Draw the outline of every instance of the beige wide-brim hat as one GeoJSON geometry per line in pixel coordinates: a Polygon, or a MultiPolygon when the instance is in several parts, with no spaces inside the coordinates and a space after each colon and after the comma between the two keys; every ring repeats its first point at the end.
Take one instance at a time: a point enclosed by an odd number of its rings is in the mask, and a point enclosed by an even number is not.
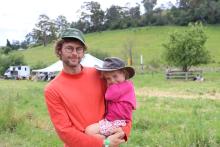
{"type": "Polygon", "coordinates": [[[116,57],[107,57],[109,58],[105,58],[104,61],[103,66],[101,67],[96,65],[95,67],[97,70],[105,72],[106,70],[106,72],[109,71],[114,71],[122,69],[126,70],[128,72],[129,76],[128,78],[132,78],[135,74],[135,72],[134,68],[129,66],[125,66],[125,65],[124,61],[116,57]]]}

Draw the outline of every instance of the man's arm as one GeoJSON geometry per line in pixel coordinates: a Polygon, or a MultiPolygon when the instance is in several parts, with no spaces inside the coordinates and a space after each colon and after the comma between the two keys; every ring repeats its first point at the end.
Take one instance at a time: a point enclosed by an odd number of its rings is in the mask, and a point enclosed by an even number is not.
{"type": "Polygon", "coordinates": [[[73,125],[69,118],[67,113],[66,112],[63,104],[62,101],[56,93],[52,91],[52,89],[48,90],[45,90],[45,98],[48,109],[51,119],[52,122],[59,136],[65,144],[71,147],[73,146],[88,147],[86,146],[95,147],[102,147],[103,143],[103,140],[95,137],[93,136],[86,135],[86,134],[76,129],[73,125]]]}
{"type": "Polygon", "coordinates": [[[124,138],[125,140],[126,141],[127,141],[130,135],[131,130],[132,126],[132,121],[128,121],[130,122],[126,123],[126,126],[122,127],[122,129],[125,134],[124,138]]]}

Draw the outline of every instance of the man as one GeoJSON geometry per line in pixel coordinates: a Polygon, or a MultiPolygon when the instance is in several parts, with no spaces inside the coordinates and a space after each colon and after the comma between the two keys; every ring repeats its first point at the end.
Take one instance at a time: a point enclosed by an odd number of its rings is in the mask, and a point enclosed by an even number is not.
{"type": "Polygon", "coordinates": [[[83,35],[81,31],[71,28],[73,29],[68,29],[61,34],[61,39],[56,43],[55,50],[57,56],[62,60],[63,64],[63,69],[56,78],[52,80],[45,88],[45,98],[48,109],[51,119],[56,131],[61,139],[64,143],[66,147],[100,147],[104,145],[108,146],[117,146],[125,141],[130,132],[131,124],[132,123],[128,123],[126,127],[120,128],[114,130],[114,134],[108,137],[104,140],[96,137],[85,134],[85,128],[91,124],[96,123],[104,117],[105,110],[104,99],[104,95],[106,88],[104,81],[100,78],[100,74],[93,68],[84,67],[79,63],[83,57],[87,47],[85,43],[83,35]]]}

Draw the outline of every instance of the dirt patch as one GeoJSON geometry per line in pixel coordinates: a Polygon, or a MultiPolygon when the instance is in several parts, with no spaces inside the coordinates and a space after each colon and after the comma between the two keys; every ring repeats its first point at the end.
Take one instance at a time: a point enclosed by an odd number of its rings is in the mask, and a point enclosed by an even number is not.
{"type": "Polygon", "coordinates": [[[136,90],[136,94],[137,96],[154,97],[165,97],[178,98],[193,99],[198,98],[211,99],[220,100],[220,93],[214,92],[216,93],[210,93],[198,94],[194,94],[185,92],[169,91],[165,91],[157,89],[156,89],[145,87],[137,89],[136,90]]]}

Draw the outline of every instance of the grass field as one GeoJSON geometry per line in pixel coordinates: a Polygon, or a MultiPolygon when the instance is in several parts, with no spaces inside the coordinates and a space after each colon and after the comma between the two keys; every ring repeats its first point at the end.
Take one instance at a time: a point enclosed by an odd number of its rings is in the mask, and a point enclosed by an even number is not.
{"type": "MultiPolygon", "coordinates": [[[[220,79],[219,72],[206,72],[203,74],[205,81],[201,82],[178,80],[166,80],[163,73],[155,73],[137,74],[133,80],[134,82],[138,105],[137,110],[134,111],[132,132],[129,141],[121,146],[124,147],[216,147],[220,147],[220,79]]],[[[44,101],[43,92],[43,88],[48,83],[44,82],[6,80],[0,80],[0,147],[62,147],[62,143],[57,136],[50,121],[44,101]]],[[[160,27],[149,27],[126,29],[127,30],[106,31],[99,33],[91,33],[85,35],[90,50],[107,52],[110,56],[118,56],[125,59],[124,49],[124,45],[130,42],[133,44],[133,55],[135,64],[139,64],[139,57],[142,53],[144,57],[144,64],[147,64],[153,60],[160,64],[164,62],[161,56],[164,50],[162,44],[168,41],[170,33],[174,31],[183,31],[187,27],[167,26],[160,27]]],[[[53,51],[53,43],[45,47],[40,46],[23,51],[18,51],[14,54],[23,54],[28,65],[33,66],[39,65],[46,66],[58,60],[53,51]]],[[[220,26],[209,26],[204,28],[208,37],[206,48],[210,51],[214,62],[208,65],[208,68],[213,67],[219,67],[220,63],[220,26]]]]}
{"type": "MultiPolygon", "coordinates": [[[[157,146],[166,147],[184,147],[188,146],[195,147],[216,147],[220,146],[220,89],[220,80],[219,73],[215,72],[216,73],[204,73],[205,81],[201,82],[173,80],[168,81],[164,79],[164,75],[159,73],[151,74],[139,74],[134,79],[135,89],[138,103],[138,107],[134,114],[133,126],[130,138],[128,143],[121,145],[124,147],[153,147],[157,146]]],[[[47,82],[20,81],[8,80],[0,80],[0,147],[61,147],[62,145],[55,133],[52,125],[49,119],[44,101],[43,92],[43,88],[47,82]]]]}
{"type": "MultiPolygon", "coordinates": [[[[158,27],[149,27],[135,28],[122,30],[108,31],[86,34],[85,36],[87,44],[88,44],[89,50],[107,52],[111,56],[117,56],[125,59],[125,44],[129,43],[133,44],[133,58],[135,64],[140,64],[140,56],[142,53],[144,60],[144,64],[147,64],[153,60],[159,63],[164,63],[162,56],[164,49],[162,44],[168,42],[169,38],[169,34],[175,31],[182,31],[186,29],[186,27],[172,26],[160,26],[158,27]]],[[[24,55],[27,64],[33,66],[37,64],[41,64],[48,65],[58,60],[58,59],[54,54],[53,48],[55,44],[51,44],[46,47],[42,47],[42,46],[30,49],[23,51],[19,51],[15,53],[20,53],[24,55]]],[[[206,44],[206,48],[210,51],[213,61],[210,65],[215,66],[220,66],[220,44],[219,40],[220,36],[220,26],[209,26],[205,27],[205,31],[207,35],[208,39],[206,44]]]]}

